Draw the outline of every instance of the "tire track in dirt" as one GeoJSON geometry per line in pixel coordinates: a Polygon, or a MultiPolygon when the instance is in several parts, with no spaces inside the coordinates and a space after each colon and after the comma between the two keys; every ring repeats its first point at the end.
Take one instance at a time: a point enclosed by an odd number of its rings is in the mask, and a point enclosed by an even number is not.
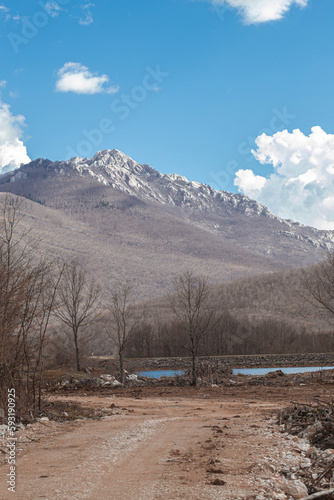
{"type": "MultiPolygon", "coordinates": [[[[257,492],[265,487],[258,479],[266,481],[278,474],[281,467],[297,465],[300,458],[290,442],[280,434],[277,427],[264,419],[281,404],[263,399],[258,401],[225,397],[224,403],[220,399],[174,398],[138,398],[113,398],[118,407],[127,406],[129,413],[115,414],[98,421],[76,421],[69,425],[50,423],[50,427],[38,442],[31,443],[20,453],[17,466],[18,478],[17,491],[14,495],[7,492],[5,480],[0,481],[0,499],[37,500],[224,500],[255,498],[257,492]],[[222,485],[212,485],[214,479],[221,479],[222,485]]],[[[110,406],[110,397],[74,397],[68,398],[96,408],[110,406]]],[[[6,474],[8,466],[0,466],[2,476],[6,474]]]]}

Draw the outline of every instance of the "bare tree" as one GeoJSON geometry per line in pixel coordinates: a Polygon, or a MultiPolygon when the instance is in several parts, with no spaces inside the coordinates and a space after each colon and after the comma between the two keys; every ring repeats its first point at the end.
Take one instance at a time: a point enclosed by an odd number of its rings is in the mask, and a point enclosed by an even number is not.
{"type": "Polygon", "coordinates": [[[0,393],[1,405],[6,409],[7,392],[8,388],[15,388],[17,401],[17,413],[21,416],[28,410],[33,413],[40,408],[41,400],[41,386],[43,370],[44,354],[49,322],[54,306],[56,288],[59,280],[55,278],[55,269],[53,263],[44,259],[38,259],[34,254],[35,246],[28,236],[29,231],[24,228],[25,224],[21,224],[22,216],[22,203],[8,194],[4,199],[0,215],[0,393]]]}
{"type": "Polygon", "coordinates": [[[84,270],[79,265],[75,259],[67,263],[64,268],[59,288],[57,304],[55,313],[57,318],[69,329],[69,333],[73,341],[75,349],[76,363],[77,371],[81,371],[80,354],[80,341],[84,328],[99,316],[101,309],[101,288],[93,281],[89,281],[84,270]]]}
{"type": "Polygon", "coordinates": [[[107,325],[106,329],[109,337],[111,338],[116,346],[118,351],[120,374],[120,382],[124,383],[124,354],[125,350],[132,338],[136,327],[140,319],[138,312],[136,312],[132,301],[134,287],[134,283],[130,280],[126,280],[123,282],[119,282],[111,294],[111,300],[108,308],[110,313],[110,320],[107,325]]]}
{"type": "Polygon", "coordinates": [[[304,272],[304,287],[307,291],[307,295],[303,294],[304,297],[315,306],[326,312],[331,322],[334,320],[334,253],[332,251],[324,262],[314,267],[313,270],[304,272]]]}
{"type": "Polygon", "coordinates": [[[209,335],[218,321],[215,307],[210,304],[210,296],[207,278],[194,275],[191,271],[188,270],[174,280],[174,294],[170,296],[170,303],[172,311],[178,320],[182,323],[184,331],[184,336],[180,336],[178,342],[190,353],[192,360],[192,385],[196,385],[197,381],[196,370],[196,361],[201,344],[205,338],[209,335]]]}

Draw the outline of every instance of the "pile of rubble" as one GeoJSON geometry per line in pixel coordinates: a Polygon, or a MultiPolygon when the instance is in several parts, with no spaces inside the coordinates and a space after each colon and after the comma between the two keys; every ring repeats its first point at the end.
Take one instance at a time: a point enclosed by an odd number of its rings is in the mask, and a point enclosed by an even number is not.
{"type": "Polygon", "coordinates": [[[279,416],[279,420],[283,431],[303,439],[311,444],[305,455],[305,466],[301,466],[300,470],[296,472],[296,477],[306,485],[308,492],[313,494],[312,498],[334,498],[334,401],[328,402],[316,399],[311,403],[297,403],[281,411],[279,416]]]}
{"type": "MultiPolygon", "coordinates": [[[[123,385],[112,375],[110,374],[103,374],[98,377],[90,377],[79,379],[75,378],[75,376],[71,376],[64,378],[57,383],[56,389],[66,390],[70,390],[82,388],[89,389],[89,388],[118,387],[123,385]]],[[[125,376],[126,382],[142,382],[136,374],[128,374],[126,371],[125,376]]]]}
{"type": "Polygon", "coordinates": [[[281,420],[284,424],[287,431],[292,434],[299,435],[308,439],[311,444],[321,449],[334,448],[334,399],[330,402],[315,399],[313,403],[295,404],[284,410],[281,415],[281,420]]]}

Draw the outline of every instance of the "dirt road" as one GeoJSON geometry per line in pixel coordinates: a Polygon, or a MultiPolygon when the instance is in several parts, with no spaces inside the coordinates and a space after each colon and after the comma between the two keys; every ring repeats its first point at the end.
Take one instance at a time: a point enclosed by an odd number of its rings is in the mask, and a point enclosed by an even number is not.
{"type": "Polygon", "coordinates": [[[97,421],[80,421],[60,423],[46,422],[37,423],[22,433],[17,468],[17,487],[15,493],[8,493],[5,476],[9,465],[1,465],[0,499],[40,500],[59,500],[121,500],[228,499],[233,500],[263,498],[288,498],[275,496],[273,482],[283,468],[298,466],[301,459],[301,453],[295,438],[290,439],[280,432],[272,418],[274,410],[282,406],[282,398],[248,395],[224,394],[221,388],[216,388],[214,397],[203,393],[184,398],[171,394],[160,397],[153,395],[149,397],[139,395],[122,397],[71,396],[64,399],[80,401],[81,405],[111,409],[112,414],[97,421]]]}

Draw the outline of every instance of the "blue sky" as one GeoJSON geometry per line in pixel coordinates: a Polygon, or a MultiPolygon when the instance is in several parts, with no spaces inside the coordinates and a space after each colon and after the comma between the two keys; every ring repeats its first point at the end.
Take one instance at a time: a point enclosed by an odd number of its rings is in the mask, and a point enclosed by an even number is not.
{"type": "Polygon", "coordinates": [[[333,32],[334,4],[332,0],[195,0],[64,0],[52,1],[0,0],[1,71],[0,160],[4,171],[25,158],[25,146],[29,158],[45,157],[60,160],[76,155],[92,157],[97,150],[117,148],[141,163],[147,163],[164,173],[177,173],[220,189],[243,192],[266,204],[278,214],[327,229],[334,229],[332,161],[334,154],[333,92],[334,70],[333,32]],[[326,142],[326,154],[315,159],[308,151],[317,149],[326,142]],[[283,162],[290,162],[291,169],[283,169],[283,162]],[[300,130],[300,139],[291,133],[296,129],[300,130]],[[286,142],[280,133],[287,129],[286,142]],[[297,175],[292,169],[299,164],[297,175]]]}

